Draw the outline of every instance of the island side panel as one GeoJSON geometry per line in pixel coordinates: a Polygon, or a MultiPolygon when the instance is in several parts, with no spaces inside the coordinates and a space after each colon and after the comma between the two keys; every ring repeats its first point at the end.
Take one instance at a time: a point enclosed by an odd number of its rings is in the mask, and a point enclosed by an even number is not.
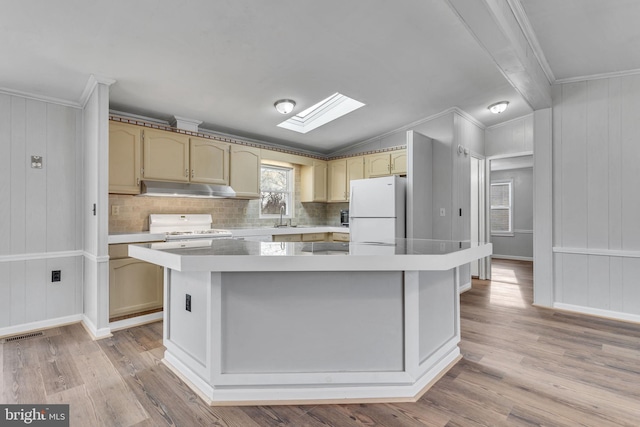
{"type": "Polygon", "coordinates": [[[222,358],[221,369],[223,374],[262,373],[343,372],[400,372],[404,370],[403,287],[403,272],[262,272],[258,273],[222,273],[222,302],[221,341],[222,358]]]}
{"type": "Polygon", "coordinates": [[[181,272],[168,269],[170,280],[165,283],[168,287],[168,309],[165,328],[165,344],[170,352],[175,347],[189,357],[182,360],[202,376],[206,377],[211,359],[207,351],[211,338],[210,318],[211,306],[211,272],[181,272]],[[191,301],[187,305],[187,299],[191,301]]]}
{"type": "Polygon", "coordinates": [[[437,360],[442,352],[448,352],[458,344],[460,338],[458,334],[459,310],[458,300],[459,296],[455,269],[445,271],[422,271],[418,272],[419,284],[418,290],[419,308],[419,361],[421,365],[434,355],[437,360]]]}

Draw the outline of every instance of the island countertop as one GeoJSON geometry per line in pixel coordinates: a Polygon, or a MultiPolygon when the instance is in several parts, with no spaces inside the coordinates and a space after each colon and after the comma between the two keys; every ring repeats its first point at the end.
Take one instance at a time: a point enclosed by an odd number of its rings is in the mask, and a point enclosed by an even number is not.
{"type": "Polygon", "coordinates": [[[413,239],[397,239],[393,242],[387,243],[300,242],[256,242],[243,240],[225,239],[204,240],[151,243],[129,246],[129,256],[179,271],[251,272],[256,271],[373,271],[448,270],[484,257],[491,255],[492,247],[491,243],[484,243],[413,239]]]}

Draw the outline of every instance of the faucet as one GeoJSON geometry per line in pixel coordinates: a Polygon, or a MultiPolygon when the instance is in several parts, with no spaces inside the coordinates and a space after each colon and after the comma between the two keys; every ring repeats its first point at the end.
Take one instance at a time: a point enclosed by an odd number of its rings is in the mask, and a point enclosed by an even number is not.
{"type": "Polygon", "coordinates": [[[276,224],[276,227],[282,227],[287,225],[283,223],[283,215],[285,212],[285,207],[283,204],[280,208],[280,220],[278,224],[276,224]]]}

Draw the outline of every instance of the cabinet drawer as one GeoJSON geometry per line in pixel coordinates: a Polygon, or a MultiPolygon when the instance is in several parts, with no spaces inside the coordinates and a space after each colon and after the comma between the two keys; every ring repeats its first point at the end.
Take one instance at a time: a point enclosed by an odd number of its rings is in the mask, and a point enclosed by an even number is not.
{"type": "Polygon", "coordinates": [[[326,239],[327,234],[325,233],[308,233],[306,234],[302,234],[302,241],[305,242],[310,242],[325,241],[326,239]]]}
{"type": "Polygon", "coordinates": [[[285,234],[283,235],[273,235],[272,237],[272,241],[275,242],[300,242],[301,240],[301,235],[299,234],[285,234]]]}
{"type": "Polygon", "coordinates": [[[336,242],[348,242],[350,241],[350,237],[349,233],[333,233],[332,238],[333,241],[336,242]]]}

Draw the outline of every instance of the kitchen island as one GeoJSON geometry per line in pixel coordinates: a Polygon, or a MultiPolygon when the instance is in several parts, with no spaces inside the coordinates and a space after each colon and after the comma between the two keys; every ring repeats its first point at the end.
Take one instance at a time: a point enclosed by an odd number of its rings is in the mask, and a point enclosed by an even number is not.
{"type": "Polygon", "coordinates": [[[491,244],[407,239],[381,244],[324,242],[312,243],[271,243],[223,239],[214,241],[168,242],[129,246],[129,256],[165,266],[164,362],[211,405],[389,401],[413,401],[461,358],[458,343],[460,339],[458,279],[459,266],[491,254],[491,244]]]}

